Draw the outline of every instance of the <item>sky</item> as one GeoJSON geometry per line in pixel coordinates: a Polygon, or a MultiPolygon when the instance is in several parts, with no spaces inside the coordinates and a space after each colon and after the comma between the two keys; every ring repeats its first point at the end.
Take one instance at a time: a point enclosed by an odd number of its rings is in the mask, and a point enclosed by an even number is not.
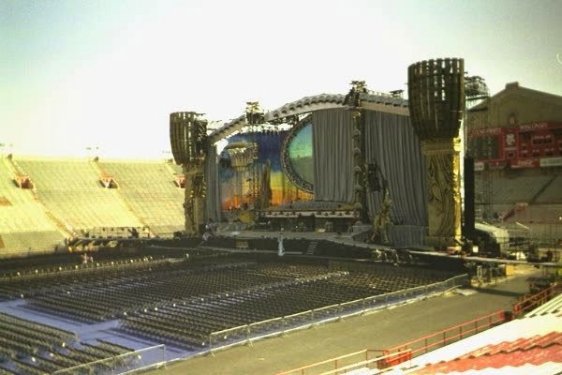
{"type": "Polygon", "coordinates": [[[369,89],[382,92],[399,89],[407,90],[407,69],[410,64],[431,58],[454,57],[464,58],[467,73],[484,77],[492,94],[504,89],[506,83],[518,81],[521,86],[562,96],[562,0],[330,0],[238,1],[154,0],[0,0],[0,153],[22,155],[98,156],[112,158],[170,158],[169,113],[177,111],[201,111],[209,121],[227,121],[243,114],[246,101],[259,101],[264,110],[272,110],[303,97],[325,93],[346,94],[352,80],[365,80],[369,89]]]}

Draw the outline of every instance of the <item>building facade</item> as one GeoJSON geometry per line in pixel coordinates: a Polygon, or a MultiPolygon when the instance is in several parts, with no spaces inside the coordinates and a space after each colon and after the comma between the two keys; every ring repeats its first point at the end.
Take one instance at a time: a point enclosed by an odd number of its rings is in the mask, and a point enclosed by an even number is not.
{"type": "Polygon", "coordinates": [[[562,97],[526,88],[516,82],[507,84],[505,89],[470,108],[467,113],[466,125],[467,131],[467,154],[475,159],[475,200],[477,219],[494,222],[511,223],[519,223],[532,229],[531,236],[557,241],[562,235],[562,97]]]}

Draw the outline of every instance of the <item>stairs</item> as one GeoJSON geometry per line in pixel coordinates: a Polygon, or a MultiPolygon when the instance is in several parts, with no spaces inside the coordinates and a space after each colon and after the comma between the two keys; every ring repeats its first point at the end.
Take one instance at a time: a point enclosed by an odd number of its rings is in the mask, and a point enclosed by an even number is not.
{"type": "MultiPolygon", "coordinates": [[[[124,197],[122,192],[119,190],[117,190],[117,195],[119,200],[130,214],[139,221],[142,227],[150,228],[144,219],[144,218],[139,215],[135,212],[131,206],[124,197]]],[[[93,169],[97,171],[98,176],[108,175],[100,166],[96,160],[90,160],[90,164],[93,168],[93,169]]],[[[156,235],[150,231],[150,237],[156,235]]]]}
{"type": "Polygon", "coordinates": [[[65,222],[61,219],[60,219],[49,210],[38,197],[37,193],[34,189],[32,192],[32,197],[41,208],[44,213],[49,219],[53,223],[54,223],[59,232],[65,237],[72,237],[76,234],[70,225],[65,222]]]}
{"type": "Polygon", "coordinates": [[[310,241],[309,244],[305,254],[308,255],[314,255],[316,249],[318,245],[318,241],[310,241]]]}

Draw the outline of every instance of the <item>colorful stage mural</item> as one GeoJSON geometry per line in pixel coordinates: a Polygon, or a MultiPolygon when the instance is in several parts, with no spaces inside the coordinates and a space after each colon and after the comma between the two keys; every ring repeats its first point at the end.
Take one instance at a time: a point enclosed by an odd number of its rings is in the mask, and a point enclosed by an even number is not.
{"type": "Polygon", "coordinates": [[[299,187],[293,182],[296,178],[289,178],[288,174],[294,175],[313,184],[312,131],[312,125],[299,128],[297,134],[292,130],[286,131],[259,131],[236,134],[228,139],[228,143],[220,155],[219,172],[223,210],[240,209],[265,209],[288,205],[295,201],[313,199],[312,194],[299,187]],[[290,169],[284,168],[282,160],[284,154],[290,162],[290,169]],[[287,136],[291,138],[286,142],[287,136]]]}

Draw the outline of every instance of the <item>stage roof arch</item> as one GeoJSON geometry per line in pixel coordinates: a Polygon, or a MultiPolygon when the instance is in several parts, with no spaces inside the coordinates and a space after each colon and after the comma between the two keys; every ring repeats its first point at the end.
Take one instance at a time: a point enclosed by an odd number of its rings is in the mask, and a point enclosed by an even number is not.
{"type": "MultiPolygon", "coordinates": [[[[316,111],[329,109],[344,108],[352,108],[345,103],[346,94],[321,94],[320,95],[308,96],[286,104],[274,110],[264,113],[264,123],[268,124],[277,123],[283,123],[283,119],[306,114],[316,111]]],[[[369,91],[359,95],[361,102],[361,108],[367,110],[405,115],[409,115],[408,106],[408,101],[400,97],[390,94],[369,91]]],[[[246,127],[250,126],[246,120],[246,113],[226,123],[221,127],[213,131],[209,135],[209,141],[213,144],[232,135],[246,127]]]]}

